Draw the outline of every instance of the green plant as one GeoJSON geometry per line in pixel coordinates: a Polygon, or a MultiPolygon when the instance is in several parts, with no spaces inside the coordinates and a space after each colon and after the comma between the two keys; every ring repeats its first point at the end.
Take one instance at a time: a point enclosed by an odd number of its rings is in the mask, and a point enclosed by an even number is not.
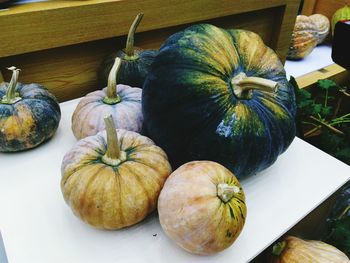
{"type": "Polygon", "coordinates": [[[291,82],[295,89],[296,100],[297,104],[297,124],[298,136],[308,141],[337,158],[350,165],[350,113],[345,109],[346,100],[349,100],[350,95],[347,88],[339,85],[333,81],[328,79],[320,80],[317,83],[317,91],[315,95],[304,89],[299,89],[294,78],[291,78],[290,82],[291,82]],[[304,132],[305,128],[309,128],[308,131],[304,132]]]}

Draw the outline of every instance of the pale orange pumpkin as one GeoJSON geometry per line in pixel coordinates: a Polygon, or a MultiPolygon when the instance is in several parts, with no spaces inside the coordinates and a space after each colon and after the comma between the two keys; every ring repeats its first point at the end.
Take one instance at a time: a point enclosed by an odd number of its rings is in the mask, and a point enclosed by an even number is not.
{"type": "Polygon", "coordinates": [[[181,166],[170,175],[165,184],[159,197],[158,204],[158,210],[160,222],[164,232],[180,246],[191,253],[206,255],[215,253],[223,250],[229,247],[236,239],[239,235],[244,225],[246,214],[245,195],[237,179],[230,171],[220,164],[210,161],[192,161],[181,166]]]}
{"type": "Polygon", "coordinates": [[[114,128],[113,120],[110,115],[105,121],[107,130],[80,140],[64,157],[61,169],[62,176],[61,189],[65,200],[77,216],[87,223],[97,228],[108,229],[118,229],[135,224],[143,219],[155,209],[160,191],[166,179],[171,172],[171,168],[166,155],[164,151],[153,143],[151,139],[134,132],[114,128]]]}
{"type": "Polygon", "coordinates": [[[313,240],[305,240],[292,236],[287,236],[282,241],[275,244],[273,248],[273,252],[274,256],[271,263],[304,263],[308,262],[313,263],[349,263],[350,261],[348,257],[342,252],[336,248],[328,244],[321,241],[313,240]]]}
{"type": "Polygon", "coordinates": [[[142,91],[140,88],[119,84],[117,86],[117,77],[121,63],[121,59],[117,57],[109,75],[108,86],[102,90],[91,92],[81,99],[74,112],[72,118],[72,130],[76,138],[79,139],[93,135],[105,129],[103,119],[105,116],[112,115],[114,121],[119,129],[124,129],[137,132],[141,132],[143,121],[143,117],[141,107],[141,97],[142,91]]]}
{"type": "Polygon", "coordinates": [[[310,16],[309,17],[316,26],[317,30],[317,45],[318,45],[324,42],[330,31],[330,23],[329,19],[325,16],[321,14],[314,14],[310,16]]]}

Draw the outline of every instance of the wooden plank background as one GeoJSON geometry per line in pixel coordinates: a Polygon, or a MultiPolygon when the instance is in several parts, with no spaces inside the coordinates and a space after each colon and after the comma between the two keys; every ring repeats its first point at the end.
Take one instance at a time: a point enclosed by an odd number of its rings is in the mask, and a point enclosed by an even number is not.
{"type": "Polygon", "coordinates": [[[125,35],[135,15],[142,10],[145,14],[144,18],[136,36],[136,45],[146,48],[159,48],[160,44],[169,36],[195,22],[207,22],[226,28],[242,28],[254,31],[261,35],[265,42],[276,51],[280,58],[284,61],[289,44],[290,38],[299,4],[299,0],[276,1],[278,0],[264,1],[243,0],[239,1],[219,0],[168,1],[169,4],[161,4],[159,0],[124,0],[118,1],[91,0],[87,1],[57,1],[28,4],[0,13],[0,24],[4,26],[7,36],[0,44],[0,66],[5,80],[9,81],[11,73],[3,68],[14,65],[21,69],[20,81],[27,83],[35,82],[43,84],[48,88],[62,101],[82,96],[91,91],[102,88],[96,85],[96,70],[105,56],[113,51],[124,47],[125,35]]]}

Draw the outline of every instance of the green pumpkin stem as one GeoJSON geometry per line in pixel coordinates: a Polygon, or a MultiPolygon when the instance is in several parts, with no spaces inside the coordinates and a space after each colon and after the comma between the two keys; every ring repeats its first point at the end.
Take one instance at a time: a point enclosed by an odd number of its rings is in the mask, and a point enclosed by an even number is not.
{"type": "Polygon", "coordinates": [[[286,245],[286,241],[282,241],[277,243],[273,246],[272,250],[272,254],[276,256],[280,256],[281,254],[284,250],[287,244],[286,245]]]}
{"type": "Polygon", "coordinates": [[[125,152],[120,150],[120,146],[119,145],[117,132],[115,126],[114,121],[111,115],[110,115],[104,118],[107,136],[107,150],[105,154],[103,155],[102,160],[105,163],[112,166],[115,166],[119,164],[124,161],[125,161],[126,157],[126,153],[125,152]]]}
{"type": "Polygon", "coordinates": [[[134,51],[134,38],[135,32],[142,19],[144,14],[143,13],[139,13],[136,17],[131,26],[128,33],[125,51],[126,55],[125,59],[136,59],[134,51]]]}
{"type": "Polygon", "coordinates": [[[13,66],[8,68],[7,69],[12,71],[12,75],[9,85],[8,83],[7,91],[5,95],[2,99],[1,102],[5,104],[12,104],[22,99],[19,96],[17,92],[16,94],[16,88],[18,80],[19,74],[20,69],[17,69],[17,68],[13,66]]]}
{"type": "Polygon", "coordinates": [[[217,195],[222,201],[226,203],[232,199],[234,195],[240,192],[240,188],[236,186],[231,186],[225,183],[222,183],[217,185],[217,195]]]}
{"type": "Polygon", "coordinates": [[[236,97],[240,99],[250,99],[252,96],[252,91],[254,90],[258,90],[266,92],[273,93],[277,92],[278,87],[278,83],[274,81],[271,80],[258,77],[248,77],[242,72],[237,75],[231,80],[231,84],[233,87],[233,91],[236,97]]]}
{"type": "Polygon", "coordinates": [[[104,99],[103,102],[107,104],[116,104],[120,102],[121,100],[120,96],[117,93],[117,84],[118,74],[121,64],[121,59],[118,57],[116,57],[115,61],[109,74],[108,78],[107,91],[107,95],[104,99]]]}

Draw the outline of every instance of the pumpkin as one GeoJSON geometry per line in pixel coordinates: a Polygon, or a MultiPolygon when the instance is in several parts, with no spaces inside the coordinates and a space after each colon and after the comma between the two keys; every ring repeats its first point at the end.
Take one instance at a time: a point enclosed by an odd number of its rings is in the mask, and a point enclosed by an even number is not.
{"type": "Polygon", "coordinates": [[[318,42],[318,29],[316,24],[307,16],[301,15],[297,15],[296,22],[294,27],[287,57],[288,59],[295,60],[301,59],[309,55],[316,46],[318,42]]]}
{"type": "Polygon", "coordinates": [[[309,17],[314,24],[316,25],[317,31],[317,45],[321,44],[325,40],[329,33],[330,29],[330,24],[329,19],[325,16],[321,14],[316,14],[309,16],[309,17]]]}
{"type": "Polygon", "coordinates": [[[103,131],[93,136],[86,137],[78,142],[64,157],[61,169],[62,174],[61,189],[65,200],[77,216],[87,223],[97,228],[106,229],[118,229],[136,224],[144,218],[155,209],[160,191],[166,179],[171,172],[171,167],[163,150],[155,145],[151,139],[134,132],[121,129],[116,130],[111,116],[105,118],[107,132],[103,131]]]}
{"type": "Polygon", "coordinates": [[[119,57],[122,61],[121,67],[119,75],[119,82],[133,87],[142,87],[143,83],[153,61],[158,52],[159,51],[153,50],[144,50],[140,48],[134,46],[134,35],[137,28],[142,19],[143,15],[141,12],[135,19],[130,29],[127,37],[126,48],[118,51],[107,56],[99,67],[98,74],[99,84],[104,87],[107,83],[108,77],[113,64],[116,57],[119,57]]]}
{"type": "Polygon", "coordinates": [[[139,88],[133,88],[129,86],[121,84],[117,85],[117,76],[121,63],[121,59],[117,57],[110,73],[110,77],[108,81],[108,86],[102,90],[95,91],[88,94],[80,101],[75,110],[72,117],[72,130],[76,138],[79,139],[93,135],[105,129],[103,118],[108,115],[111,114],[118,128],[138,132],[140,132],[142,128],[143,118],[141,106],[141,96],[142,90],[139,88]]]}
{"type": "Polygon", "coordinates": [[[311,240],[303,240],[299,238],[292,236],[287,236],[280,242],[274,245],[273,250],[273,256],[272,263],[304,263],[308,262],[317,263],[349,263],[350,261],[348,257],[342,252],[336,248],[328,244],[321,241],[311,240]]]}
{"type": "Polygon", "coordinates": [[[36,147],[53,136],[57,130],[61,116],[60,108],[57,100],[47,89],[39,84],[32,83],[28,84],[18,83],[19,69],[12,67],[8,69],[12,71],[12,77],[10,83],[6,83],[0,84],[0,152],[13,152],[25,150],[36,147]]]}
{"type": "Polygon", "coordinates": [[[192,160],[212,160],[224,165],[240,178],[260,171],[271,165],[281,153],[285,151],[295,137],[295,101],[293,88],[287,81],[283,66],[274,52],[266,46],[257,34],[243,30],[226,30],[207,24],[198,24],[190,27],[170,37],[162,46],[143,87],[142,108],[145,120],[144,124],[150,137],[167,152],[173,168],[192,160]]]}
{"type": "Polygon", "coordinates": [[[211,254],[221,251],[229,247],[236,239],[239,235],[245,223],[246,214],[245,195],[237,179],[230,171],[220,164],[210,161],[192,161],[181,166],[170,175],[165,184],[159,197],[158,204],[158,210],[160,223],[165,233],[180,246],[186,250],[192,253],[204,255],[211,254]]]}
{"type": "Polygon", "coordinates": [[[334,29],[337,22],[346,20],[350,20],[350,7],[348,7],[347,5],[339,9],[333,14],[331,23],[332,29],[332,35],[334,35],[334,29]]]}
{"type": "Polygon", "coordinates": [[[338,196],[330,214],[327,220],[327,236],[325,240],[326,242],[335,246],[341,250],[349,256],[350,256],[350,182],[348,182],[341,190],[338,196]]]}

